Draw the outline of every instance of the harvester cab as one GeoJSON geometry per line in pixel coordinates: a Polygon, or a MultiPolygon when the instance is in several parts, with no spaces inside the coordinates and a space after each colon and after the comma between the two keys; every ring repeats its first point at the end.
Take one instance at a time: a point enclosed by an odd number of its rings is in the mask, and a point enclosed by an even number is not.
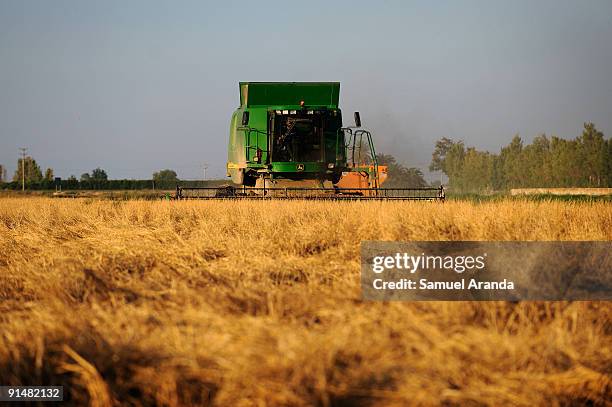
{"type": "Polygon", "coordinates": [[[292,181],[306,182],[311,181],[321,183],[339,181],[344,165],[344,157],[338,154],[337,144],[344,142],[337,137],[337,132],[342,126],[341,112],[338,107],[339,83],[278,83],[240,82],[240,105],[232,117],[228,147],[227,173],[235,184],[253,187],[272,187],[292,181]]]}

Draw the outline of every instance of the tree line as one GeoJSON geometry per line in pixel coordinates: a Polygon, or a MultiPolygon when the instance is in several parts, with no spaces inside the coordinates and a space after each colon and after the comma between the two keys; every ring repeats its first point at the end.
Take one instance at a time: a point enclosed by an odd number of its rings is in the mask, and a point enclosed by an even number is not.
{"type": "Polygon", "coordinates": [[[387,172],[388,178],[382,186],[388,188],[413,188],[424,187],[428,185],[423,173],[420,169],[413,167],[407,167],[402,164],[397,162],[396,158],[391,155],[385,154],[376,154],[378,165],[387,166],[387,172]]]}
{"type": "MultiPolygon", "coordinates": [[[[34,158],[26,155],[25,159],[20,158],[11,182],[7,181],[5,167],[0,164],[0,186],[4,189],[21,189],[23,183],[27,189],[36,190],[62,189],[71,190],[77,189],[82,190],[108,190],[123,189],[127,190],[150,189],[174,189],[179,181],[176,171],[169,169],[161,170],[152,174],[152,178],[144,180],[125,179],[121,180],[109,179],[105,170],[100,168],[81,174],[79,180],[73,175],[66,179],[55,178],[53,168],[47,168],[44,174],[34,158]]],[[[207,185],[206,181],[189,181],[190,185],[197,186],[207,185]]]]}
{"type": "MultiPolygon", "coordinates": [[[[523,187],[612,187],[612,140],[608,139],[591,123],[585,123],[582,134],[572,140],[542,135],[535,137],[531,144],[525,144],[518,134],[496,154],[466,146],[464,142],[444,137],[436,142],[429,171],[442,171],[449,178],[448,185],[456,191],[470,192],[497,191],[523,187]]],[[[169,168],[152,173],[152,178],[147,180],[109,180],[105,170],[98,168],[84,174],[78,179],[74,176],[58,181],[54,177],[53,169],[48,167],[44,173],[32,157],[28,156],[23,160],[19,158],[12,182],[6,182],[6,168],[0,165],[0,183],[4,189],[20,189],[23,178],[28,189],[54,189],[58,187],[65,189],[173,189],[179,181],[177,173],[169,168]]],[[[421,170],[414,167],[407,167],[397,162],[396,158],[387,154],[377,154],[378,164],[388,166],[388,178],[384,186],[389,188],[412,187],[423,187],[428,185],[421,170]]],[[[211,181],[191,181],[190,186],[211,185],[211,181]]],[[[215,186],[222,181],[214,181],[215,186]]],[[[431,184],[437,187],[438,181],[431,184]]]]}
{"type": "Polygon", "coordinates": [[[443,138],[436,142],[429,170],[434,171],[441,171],[448,176],[450,187],[458,191],[469,192],[496,191],[514,188],[559,187],[612,187],[612,140],[606,139],[603,133],[597,129],[593,123],[585,123],[582,134],[571,141],[553,136],[549,138],[544,134],[535,137],[531,144],[525,144],[517,134],[508,145],[501,148],[500,153],[496,154],[485,151],[480,151],[473,147],[466,147],[463,141],[457,141],[447,138],[443,138]]]}
{"type": "MultiPolygon", "coordinates": [[[[54,177],[54,173],[52,168],[47,168],[43,176],[43,173],[40,167],[34,159],[30,156],[26,156],[25,158],[19,158],[17,164],[17,168],[14,174],[13,179],[14,182],[20,182],[24,179],[26,183],[39,183],[45,181],[53,181],[54,177]]],[[[7,182],[7,173],[6,168],[2,165],[0,165],[0,183],[7,182]]]]}
{"type": "MultiPolygon", "coordinates": [[[[3,183],[2,189],[21,189],[22,181],[22,168],[25,168],[25,184],[27,189],[38,190],[46,190],[60,188],[66,190],[114,190],[118,189],[127,190],[150,189],[154,188],[161,189],[174,189],[179,181],[182,185],[197,186],[204,186],[220,184],[220,181],[180,181],[175,171],[168,169],[161,170],[152,174],[152,178],[147,180],[110,180],[105,170],[97,168],[88,173],[83,173],[78,180],[73,174],[67,179],[55,180],[53,169],[48,167],[43,177],[40,167],[32,157],[27,156],[24,163],[20,158],[12,182],[3,183]]],[[[377,154],[378,164],[388,166],[388,179],[384,186],[391,188],[406,187],[420,187],[428,185],[421,170],[413,167],[409,168],[397,162],[394,156],[383,154],[377,154]]],[[[0,164],[0,184],[5,181],[6,170],[0,164]]]]}

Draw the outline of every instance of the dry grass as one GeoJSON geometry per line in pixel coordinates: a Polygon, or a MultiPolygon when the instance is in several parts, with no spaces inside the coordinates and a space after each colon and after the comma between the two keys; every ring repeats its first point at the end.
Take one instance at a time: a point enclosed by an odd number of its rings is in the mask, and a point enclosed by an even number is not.
{"type": "Polygon", "coordinates": [[[491,303],[376,303],[359,300],[359,241],[364,240],[612,240],[612,205],[605,203],[536,202],[446,203],[163,202],[30,199],[0,198],[0,384],[63,384],[73,403],[100,406],[119,404],[174,405],[208,404],[223,405],[537,405],[604,404],[610,400],[612,366],[611,307],[608,302],[491,303]]]}
{"type": "Polygon", "coordinates": [[[563,195],[568,196],[573,195],[596,196],[608,196],[612,195],[612,188],[517,188],[510,190],[510,195],[514,196],[519,195],[563,195]]]}

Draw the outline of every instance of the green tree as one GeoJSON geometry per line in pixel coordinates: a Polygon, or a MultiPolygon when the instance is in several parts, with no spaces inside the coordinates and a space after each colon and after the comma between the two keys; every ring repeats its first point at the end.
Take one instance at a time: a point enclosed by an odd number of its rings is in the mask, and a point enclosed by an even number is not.
{"type": "Polygon", "coordinates": [[[501,149],[500,156],[500,163],[503,176],[503,188],[513,188],[522,186],[524,179],[524,175],[521,163],[521,155],[523,148],[523,144],[522,140],[518,134],[516,134],[509,145],[501,149]]]}
{"type": "Polygon", "coordinates": [[[436,143],[430,166],[431,171],[442,171],[449,177],[449,185],[459,191],[480,191],[484,189],[500,190],[524,187],[600,187],[612,185],[612,140],[606,140],[604,135],[591,123],[585,123],[582,135],[573,140],[566,140],[554,136],[549,139],[545,134],[537,135],[531,144],[525,145],[519,135],[515,135],[510,143],[502,148],[498,155],[480,151],[472,147],[465,148],[462,142],[456,142],[444,137],[436,143]]]}
{"type": "Polygon", "coordinates": [[[158,172],[153,173],[153,180],[157,183],[176,183],[178,180],[177,173],[174,171],[170,169],[165,169],[158,172]]]}
{"type": "Polygon", "coordinates": [[[460,141],[453,144],[446,153],[444,161],[444,173],[449,177],[449,185],[455,188],[462,189],[464,186],[464,180],[462,176],[466,153],[464,143],[460,141]]]}
{"type": "Polygon", "coordinates": [[[423,187],[427,185],[426,181],[421,170],[417,168],[413,167],[408,168],[397,162],[394,156],[383,154],[377,154],[377,160],[379,165],[387,166],[387,170],[388,178],[384,185],[385,187],[392,188],[399,188],[403,187],[407,188],[414,187],[423,187]]]}
{"type": "Polygon", "coordinates": [[[461,181],[460,184],[462,190],[468,192],[479,192],[487,190],[492,190],[493,186],[494,162],[494,156],[488,152],[477,151],[474,147],[468,147],[463,158],[463,164],[459,177],[461,181]]]}
{"type": "Polygon", "coordinates": [[[107,173],[102,169],[98,167],[99,168],[94,169],[91,174],[91,180],[96,181],[107,181],[108,179],[107,173]]]}
{"type": "Polygon", "coordinates": [[[6,172],[7,172],[4,166],[2,165],[0,165],[0,183],[2,183],[6,181],[6,172]]]}
{"type": "Polygon", "coordinates": [[[429,171],[441,171],[446,173],[446,167],[445,169],[446,159],[445,161],[446,155],[455,143],[454,140],[444,137],[436,142],[433,154],[432,155],[432,160],[429,167],[429,171]]]}
{"type": "Polygon", "coordinates": [[[578,155],[581,162],[581,183],[586,186],[592,186],[597,187],[602,186],[602,182],[605,182],[606,176],[606,172],[608,163],[606,162],[607,154],[606,142],[603,133],[597,130],[593,123],[584,123],[584,129],[582,135],[577,139],[578,145],[578,155]]]}
{"type": "Polygon", "coordinates": [[[80,182],[87,182],[91,181],[91,177],[89,173],[83,173],[80,177],[80,182]]]}
{"type": "Polygon", "coordinates": [[[47,168],[45,172],[44,180],[51,182],[54,180],[54,172],[52,168],[47,168]]]}
{"type": "Polygon", "coordinates": [[[568,141],[555,136],[551,137],[550,153],[552,177],[552,185],[561,187],[570,185],[570,178],[568,166],[566,164],[569,150],[568,141]]]}
{"type": "Polygon", "coordinates": [[[18,159],[17,168],[14,174],[13,179],[14,182],[22,182],[22,175],[25,174],[25,182],[29,184],[33,183],[37,183],[42,181],[43,177],[41,169],[33,158],[29,156],[25,156],[25,162],[22,158],[18,159]],[[26,169],[24,174],[23,169],[26,169]]]}
{"type": "Polygon", "coordinates": [[[522,149],[519,159],[523,179],[521,185],[525,187],[548,187],[552,185],[552,175],[550,142],[544,133],[534,138],[533,142],[522,149]]]}
{"type": "Polygon", "coordinates": [[[444,137],[437,141],[432,156],[432,160],[429,167],[430,171],[441,171],[448,177],[450,186],[457,189],[462,189],[466,187],[463,173],[463,169],[465,162],[466,151],[463,141],[455,141],[448,138],[444,137]]]}
{"type": "Polygon", "coordinates": [[[411,168],[406,168],[401,178],[403,181],[405,186],[414,188],[423,187],[427,186],[427,182],[424,178],[423,172],[418,168],[414,167],[409,167],[411,168]]]}

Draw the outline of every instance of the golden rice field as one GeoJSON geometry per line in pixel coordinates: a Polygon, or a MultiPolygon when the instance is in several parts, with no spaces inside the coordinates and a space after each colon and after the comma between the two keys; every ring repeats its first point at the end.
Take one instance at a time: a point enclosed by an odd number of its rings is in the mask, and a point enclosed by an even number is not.
{"type": "Polygon", "coordinates": [[[612,240],[612,204],[604,202],[540,202],[513,200],[483,203],[351,202],[197,202],[78,200],[39,198],[0,198],[0,385],[63,385],[71,405],[82,405],[359,406],[448,405],[488,406],[609,405],[612,392],[612,306],[605,302],[411,302],[363,302],[359,296],[359,246],[361,240],[612,240]]]}

